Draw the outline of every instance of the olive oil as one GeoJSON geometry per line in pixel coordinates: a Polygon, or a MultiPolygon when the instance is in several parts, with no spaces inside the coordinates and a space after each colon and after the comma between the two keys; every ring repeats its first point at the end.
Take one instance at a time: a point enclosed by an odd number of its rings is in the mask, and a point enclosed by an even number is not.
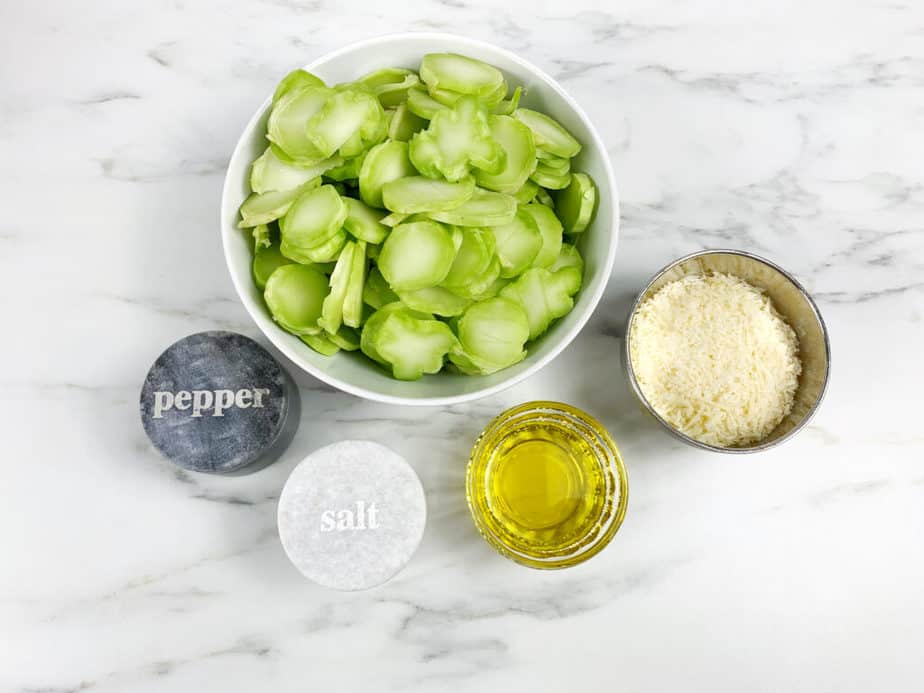
{"type": "Polygon", "coordinates": [[[565,567],[589,558],[607,543],[618,527],[625,512],[627,485],[624,467],[615,444],[599,423],[584,413],[567,405],[537,401],[503,413],[490,424],[476,444],[469,463],[467,485],[469,505],[476,523],[485,538],[500,552],[518,561],[534,567],[565,567]]]}

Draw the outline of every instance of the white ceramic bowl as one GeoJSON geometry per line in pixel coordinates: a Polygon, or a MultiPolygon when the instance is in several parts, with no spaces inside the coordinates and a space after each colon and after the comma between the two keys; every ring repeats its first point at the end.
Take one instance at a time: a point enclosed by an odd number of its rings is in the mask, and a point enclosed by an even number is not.
{"type": "Polygon", "coordinates": [[[249,193],[249,165],[265,148],[265,126],[271,99],[267,98],[248,123],[233,152],[225,178],[221,210],[221,230],[226,259],[235,288],[251,316],[270,341],[293,362],[317,378],[341,390],[372,400],[405,405],[446,405],[482,398],[518,383],[546,365],[568,345],[586,323],[600,299],[610,275],[616,252],[619,217],[618,193],[604,143],[582,109],[549,75],[511,52],[480,41],[448,34],[426,33],[404,33],[375,38],[350,45],[311,62],[305,68],[331,84],[353,80],[375,69],[393,66],[417,68],[422,55],[431,52],[455,52],[481,59],[503,70],[510,86],[522,85],[526,92],[522,105],[540,110],[556,118],[583,143],[583,150],[576,159],[574,169],[588,172],[597,184],[599,200],[595,221],[579,238],[577,245],[585,261],[584,284],[570,313],[553,324],[547,333],[528,346],[528,355],[522,362],[489,376],[465,376],[443,372],[411,382],[397,381],[359,352],[322,356],[279,327],[273,320],[251,278],[251,235],[237,228],[239,206],[249,193]]]}

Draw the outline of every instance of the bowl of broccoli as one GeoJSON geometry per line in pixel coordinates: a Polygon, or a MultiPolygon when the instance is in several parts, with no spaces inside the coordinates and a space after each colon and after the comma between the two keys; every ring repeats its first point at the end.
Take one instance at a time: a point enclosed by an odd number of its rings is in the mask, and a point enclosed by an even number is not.
{"type": "Polygon", "coordinates": [[[490,395],[521,381],[547,364],[575,338],[599,302],[613,266],[619,223],[618,194],[606,149],[597,131],[577,103],[549,75],[509,51],[476,40],[444,34],[408,33],[381,37],[353,44],[288,73],[247,124],[229,162],[222,197],[222,240],[233,283],[245,307],[268,339],[298,366],[328,384],[361,397],[397,404],[446,405],[490,395]]]}

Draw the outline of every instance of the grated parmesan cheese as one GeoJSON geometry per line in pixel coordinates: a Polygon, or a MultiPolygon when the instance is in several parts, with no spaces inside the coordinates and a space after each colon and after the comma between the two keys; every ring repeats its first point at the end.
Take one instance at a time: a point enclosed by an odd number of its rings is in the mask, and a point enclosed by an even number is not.
{"type": "Polygon", "coordinates": [[[717,274],[691,275],[665,285],[637,308],[631,329],[630,355],[638,384],[651,406],[662,418],[688,436],[705,443],[723,447],[749,445],[764,439],[791,410],[801,371],[796,333],[777,313],[768,297],[759,289],[736,276],[717,274]]]}

